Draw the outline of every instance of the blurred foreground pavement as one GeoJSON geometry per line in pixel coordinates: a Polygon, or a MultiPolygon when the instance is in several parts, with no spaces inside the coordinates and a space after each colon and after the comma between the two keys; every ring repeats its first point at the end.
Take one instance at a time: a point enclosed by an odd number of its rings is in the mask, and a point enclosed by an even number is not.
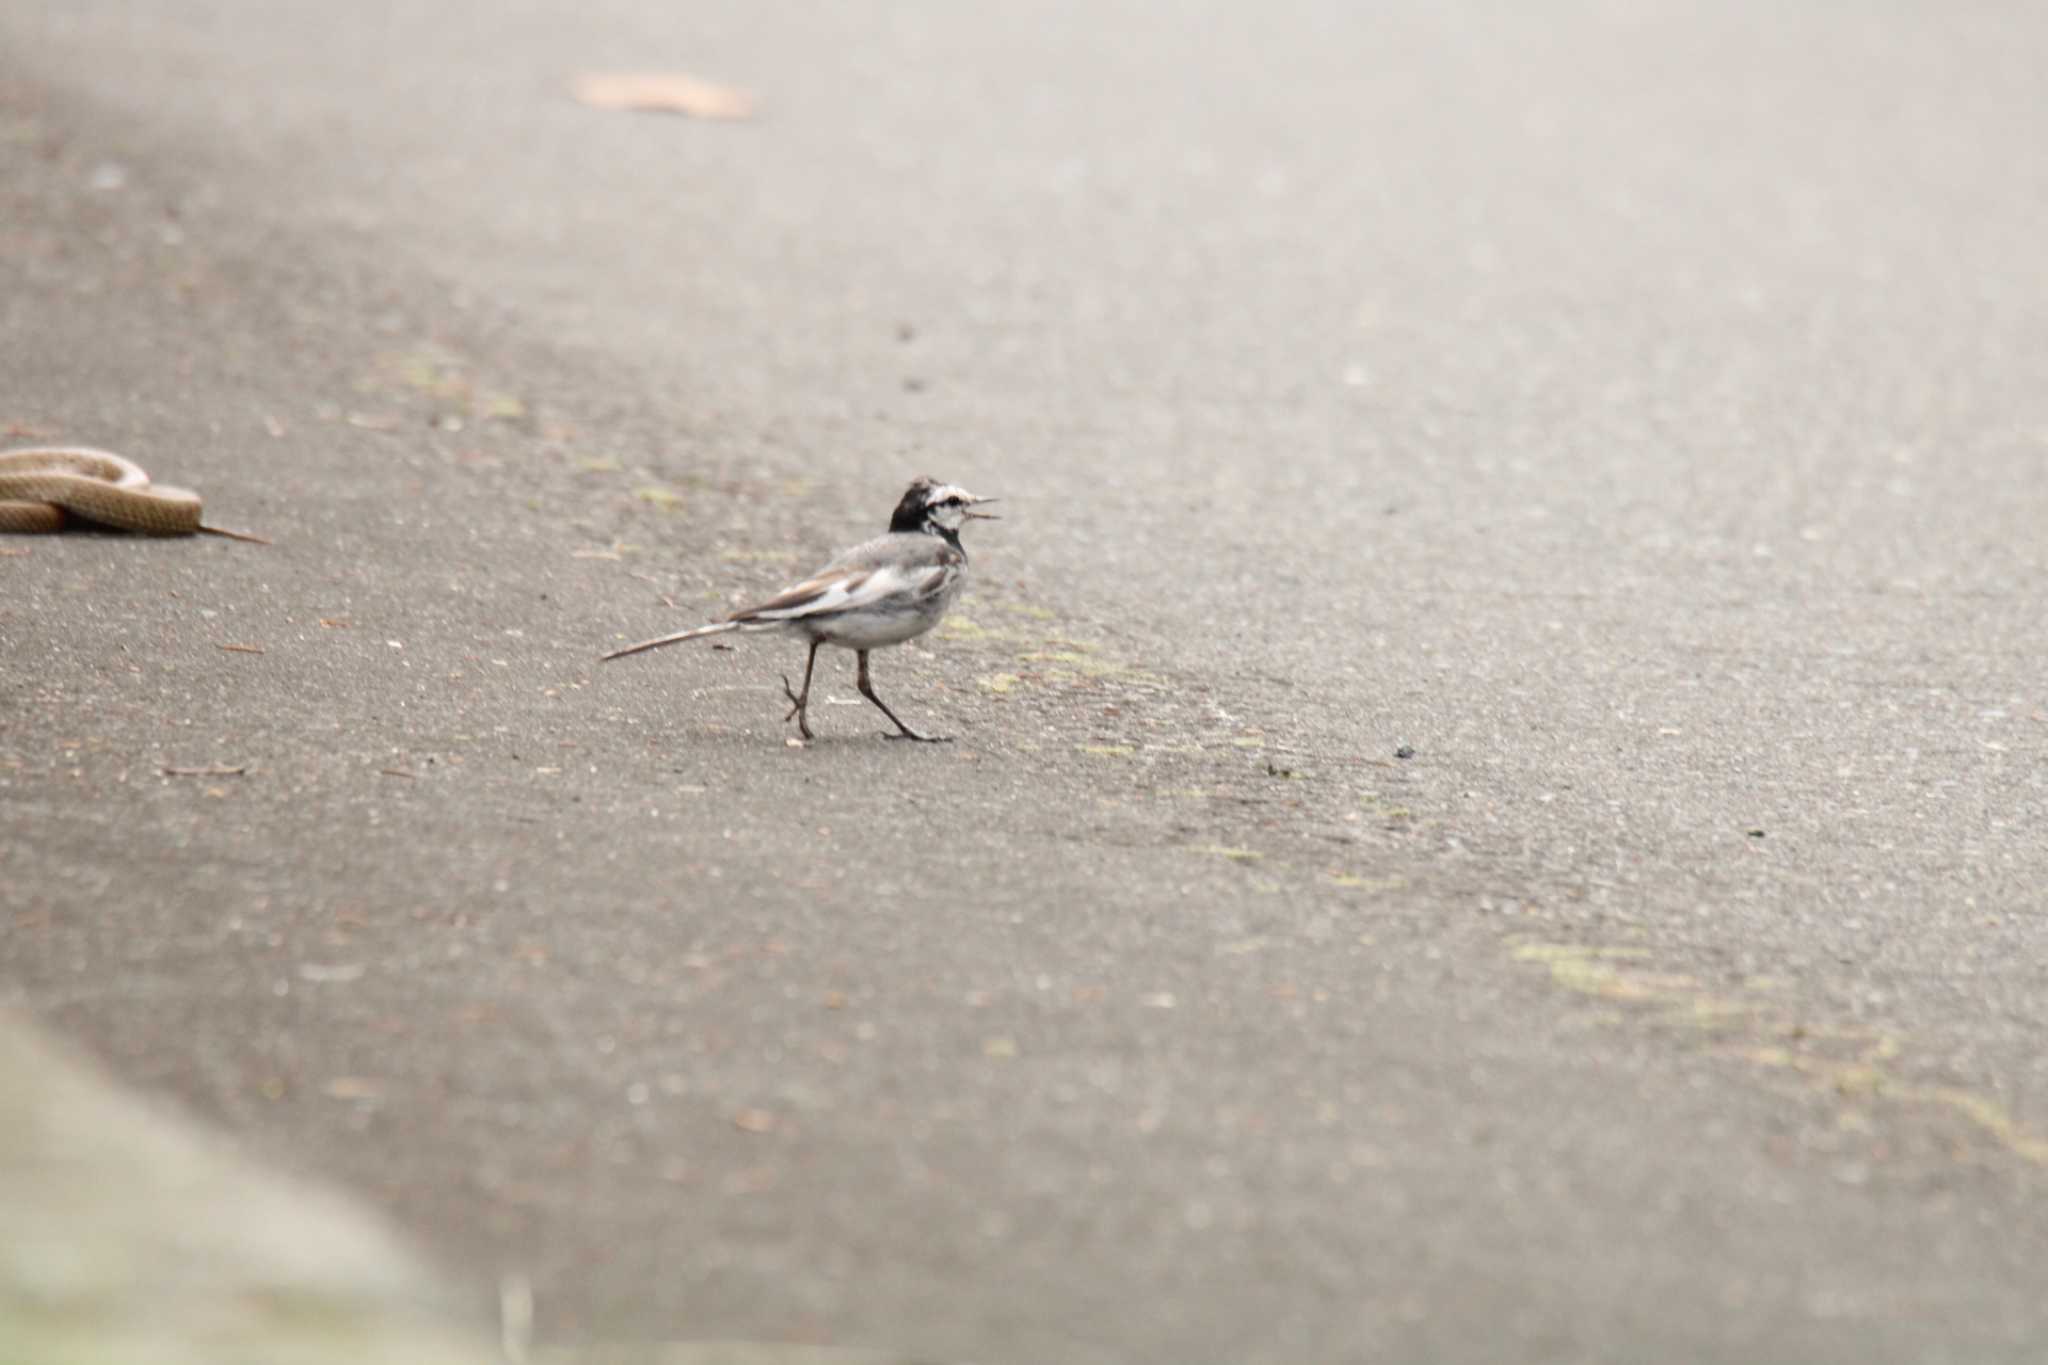
{"type": "MultiPolygon", "coordinates": [[[[378,1220],[330,1191],[267,1171],[219,1136],[109,1083],[94,1067],[46,1039],[25,1019],[0,1011],[0,1352],[4,1365],[513,1365],[525,1359],[523,1328],[514,1328],[511,1355],[501,1354],[444,1283],[378,1220]]],[[[542,1351],[529,1357],[545,1365],[913,1365],[897,1354],[741,1343],[699,1343],[542,1351]]]]}
{"type": "Polygon", "coordinates": [[[0,1012],[0,1359],[18,1365],[354,1365],[364,1362],[470,1365],[497,1359],[433,1273],[397,1243],[382,1224],[329,1192],[267,1172],[179,1117],[120,1091],[16,1015],[0,1012]]]}

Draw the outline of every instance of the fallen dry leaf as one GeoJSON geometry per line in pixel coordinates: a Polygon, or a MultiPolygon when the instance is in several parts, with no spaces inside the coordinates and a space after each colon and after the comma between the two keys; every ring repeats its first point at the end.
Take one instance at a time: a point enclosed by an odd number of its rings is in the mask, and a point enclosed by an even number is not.
{"type": "Polygon", "coordinates": [[[757,1108],[742,1108],[731,1117],[733,1125],[743,1131],[756,1134],[766,1134],[776,1129],[778,1118],[773,1112],[757,1108]]]}
{"type": "Polygon", "coordinates": [[[754,117],[755,103],[750,93],[678,73],[585,73],[574,79],[573,96],[584,105],[610,110],[677,113],[711,120],[745,120],[754,117]]]}

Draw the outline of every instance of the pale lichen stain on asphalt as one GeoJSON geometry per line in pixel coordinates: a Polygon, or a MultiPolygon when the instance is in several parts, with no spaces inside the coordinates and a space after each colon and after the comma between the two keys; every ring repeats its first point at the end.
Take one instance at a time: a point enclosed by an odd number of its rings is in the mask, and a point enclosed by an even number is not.
{"type": "Polygon", "coordinates": [[[1406,889],[1410,884],[1410,879],[1402,875],[1371,877],[1350,873],[1333,871],[1326,875],[1330,886],[1376,894],[1389,894],[1406,889]]]}
{"type": "Polygon", "coordinates": [[[2022,1125],[2001,1103],[1962,1087],[1914,1084],[1873,1064],[1843,1063],[1801,1054],[1786,1047],[1763,1046],[1738,1050],[1737,1055],[1761,1067],[1790,1070],[1810,1080],[1816,1086],[1836,1094],[1898,1104],[1944,1108],[1968,1121],[2004,1150],[2032,1164],[2048,1168],[2048,1139],[2022,1125]]]}
{"type": "MultiPolygon", "coordinates": [[[[1046,631],[987,625],[957,612],[940,624],[937,635],[948,643],[988,646],[1012,651],[1007,662],[1026,666],[1014,672],[990,672],[981,685],[1001,695],[1023,687],[1053,687],[1111,683],[1152,690],[1165,687],[1165,679],[1107,651],[1097,642],[1046,631]]],[[[1025,604],[999,603],[999,609],[1037,622],[1057,621],[1057,614],[1046,608],[1025,604]]]]}
{"type": "Polygon", "coordinates": [[[527,402],[507,389],[490,387],[475,379],[470,362],[446,346],[427,341],[407,350],[387,352],[377,357],[374,371],[356,381],[357,393],[368,394],[402,391],[421,397],[435,409],[433,420],[438,428],[457,430],[461,427],[448,425],[448,418],[519,423],[530,415],[527,402]]]}
{"type": "Polygon", "coordinates": [[[1512,934],[1507,941],[1511,958],[1545,967],[1553,984],[1576,994],[1629,1007],[1624,1014],[1669,1027],[1748,1035],[1744,1040],[1716,1050],[1764,1070],[1793,1072],[1827,1095],[1853,1101],[1946,1109],[1969,1123],[1999,1147],[2030,1164],[2048,1167],[2048,1139],[2024,1126],[2001,1103],[1964,1087],[1916,1083],[1899,1074],[1894,1066],[1906,1050],[1896,1034],[1859,1027],[1834,1027],[1791,1017],[1766,997],[1779,982],[1753,976],[1734,994],[1712,991],[1687,974],[1654,970],[1652,950],[1639,946],[1557,943],[1512,934]],[[1830,1045],[1847,1045],[1853,1056],[1830,1055],[1830,1045]]]}

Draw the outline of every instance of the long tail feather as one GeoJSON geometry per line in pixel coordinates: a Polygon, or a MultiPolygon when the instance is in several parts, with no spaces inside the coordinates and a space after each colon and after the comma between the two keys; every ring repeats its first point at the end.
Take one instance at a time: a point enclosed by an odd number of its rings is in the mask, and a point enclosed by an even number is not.
{"type": "Polygon", "coordinates": [[[706,625],[633,644],[605,654],[601,658],[606,661],[673,644],[739,629],[742,623],[729,621],[706,625]]]}

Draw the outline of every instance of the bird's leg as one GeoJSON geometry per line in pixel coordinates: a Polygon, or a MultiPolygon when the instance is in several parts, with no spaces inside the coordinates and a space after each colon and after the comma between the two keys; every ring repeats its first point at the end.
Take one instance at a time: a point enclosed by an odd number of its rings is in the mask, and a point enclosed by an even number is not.
{"type": "Polygon", "coordinates": [[[890,739],[906,739],[922,742],[950,742],[950,737],[938,737],[921,735],[913,731],[894,714],[873,690],[869,672],[869,650],[859,650],[857,684],[859,691],[882,711],[897,727],[900,733],[884,736],[890,739]]]}
{"type": "Polygon", "coordinates": [[[807,741],[814,738],[807,722],[807,705],[816,655],[823,642],[815,639],[810,646],[801,694],[792,690],[786,675],[781,676],[786,697],[792,702],[792,707],[785,717],[785,721],[793,718],[797,720],[801,736],[807,741]]]}

